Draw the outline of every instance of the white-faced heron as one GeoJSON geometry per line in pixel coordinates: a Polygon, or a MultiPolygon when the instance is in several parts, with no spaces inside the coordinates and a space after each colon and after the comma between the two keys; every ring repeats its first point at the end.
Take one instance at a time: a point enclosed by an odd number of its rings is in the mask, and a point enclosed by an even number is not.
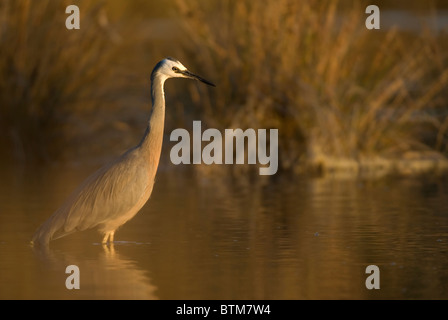
{"type": "Polygon", "coordinates": [[[184,78],[195,79],[214,87],[212,83],[190,72],[178,60],[167,58],[156,64],[151,75],[151,85],[152,109],[147,128],[139,144],[126,152],[115,160],[99,169],[85,180],[68,198],[62,206],[46,221],[38,228],[33,237],[32,243],[38,245],[48,245],[50,240],[60,238],[75,232],[97,227],[104,236],[102,243],[112,243],[114,239],[114,234],[117,229],[136,215],[149,198],[153,189],[155,177],[159,162],[161,152],[164,128],[165,108],[164,83],[168,78],[184,78]]]}

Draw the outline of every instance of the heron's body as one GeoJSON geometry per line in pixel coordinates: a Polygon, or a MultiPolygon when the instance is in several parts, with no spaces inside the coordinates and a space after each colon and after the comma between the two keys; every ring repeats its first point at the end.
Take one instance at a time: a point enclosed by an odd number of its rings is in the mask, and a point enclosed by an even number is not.
{"type": "Polygon", "coordinates": [[[163,137],[165,110],[164,81],[171,77],[180,77],[195,78],[208,84],[213,85],[203,79],[188,72],[182,64],[176,60],[167,58],[157,64],[152,73],[151,78],[152,109],[148,126],[142,139],[137,146],[129,150],[118,158],[98,170],[85,180],[69,197],[65,202],[47,221],[43,223],[35,233],[32,242],[36,244],[48,244],[50,240],[59,238],[75,232],[97,227],[100,232],[104,234],[103,243],[113,241],[115,230],[135,216],[148,200],[152,192],[161,152],[163,137]],[[172,70],[172,75],[168,70],[172,70]]]}

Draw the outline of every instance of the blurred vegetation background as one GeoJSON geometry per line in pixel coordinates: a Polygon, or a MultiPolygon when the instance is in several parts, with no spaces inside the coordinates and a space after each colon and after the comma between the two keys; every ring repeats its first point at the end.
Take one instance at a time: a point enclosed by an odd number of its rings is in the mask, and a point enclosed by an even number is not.
{"type": "MultiPolygon", "coordinates": [[[[447,34],[448,4],[434,1],[377,1],[381,14],[381,30],[367,30],[365,25],[367,1],[303,0],[252,1],[248,0],[159,0],[101,1],[1,0],[0,5],[0,131],[1,163],[103,162],[137,143],[145,128],[150,109],[149,76],[154,64],[167,55],[176,57],[191,70],[216,83],[215,89],[180,80],[167,82],[167,112],[166,135],[179,126],[191,130],[193,120],[202,120],[203,128],[278,128],[280,170],[296,172],[349,165],[387,166],[387,161],[396,159],[444,161],[448,152],[448,43],[447,34]],[[71,4],[79,5],[81,13],[81,30],[65,29],[65,7],[71,4]]],[[[164,148],[166,160],[167,142],[166,138],[164,148]]]]}

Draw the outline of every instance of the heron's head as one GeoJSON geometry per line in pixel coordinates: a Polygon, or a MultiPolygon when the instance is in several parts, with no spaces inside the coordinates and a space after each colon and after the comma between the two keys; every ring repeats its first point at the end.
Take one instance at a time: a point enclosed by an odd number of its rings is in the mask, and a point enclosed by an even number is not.
{"type": "Polygon", "coordinates": [[[155,67],[152,73],[152,78],[158,75],[162,76],[166,79],[173,78],[184,78],[195,79],[200,81],[206,84],[211,86],[215,86],[214,84],[197,75],[190,72],[182,63],[177,60],[173,58],[167,58],[160,61],[155,67]]]}

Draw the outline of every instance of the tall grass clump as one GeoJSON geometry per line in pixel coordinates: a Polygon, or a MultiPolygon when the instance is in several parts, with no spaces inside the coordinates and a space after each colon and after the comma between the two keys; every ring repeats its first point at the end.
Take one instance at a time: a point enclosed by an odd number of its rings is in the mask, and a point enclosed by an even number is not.
{"type": "Polygon", "coordinates": [[[47,160],[57,156],[59,149],[63,149],[67,137],[70,133],[66,130],[72,120],[72,115],[91,111],[105,91],[110,90],[102,81],[110,76],[110,63],[115,42],[109,36],[100,1],[2,0],[0,5],[0,125],[1,131],[0,142],[3,148],[2,159],[24,162],[47,160]],[[81,12],[81,28],[77,30],[68,30],[65,26],[65,21],[68,16],[64,11],[69,4],[77,4],[81,12]]]}
{"type": "Polygon", "coordinates": [[[441,150],[446,147],[447,96],[444,92],[448,81],[448,54],[446,48],[446,35],[440,35],[422,28],[421,33],[404,32],[394,28],[387,30],[367,30],[365,23],[367,2],[354,2],[343,8],[344,3],[333,0],[224,1],[178,0],[178,12],[188,39],[184,48],[202,69],[217,76],[217,90],[196,92],[202,88],[192,90],[192,98],[202,102],[200,111],[211,125],[221,128],[230,127],[253,128],[279,128],[280,165],[285,169],[294,168],[304,163],[330,166],[335,162],[346,159],[357,162],[367,159],[398,157],[409,151],[441,150]]]}

